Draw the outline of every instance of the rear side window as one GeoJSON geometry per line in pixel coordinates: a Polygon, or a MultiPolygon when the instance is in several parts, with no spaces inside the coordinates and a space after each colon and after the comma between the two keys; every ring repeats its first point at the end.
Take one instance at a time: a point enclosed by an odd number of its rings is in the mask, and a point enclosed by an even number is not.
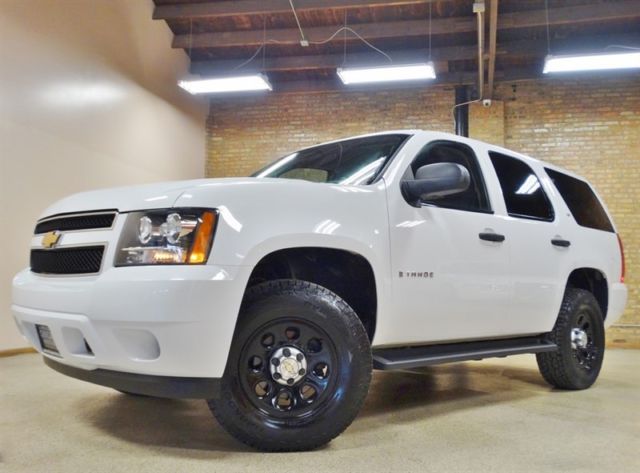
{"type": "Polygon", "coordinates": [[[498,153],[491,152],[490,157],[498,177],[509,216],[548,221],[554,220],[554,212],[549,200],[542,187],[538,178],[530,167],[521,160],[498,153]]]}
{"type": "Polygon", "coordinates": [[[610,232],[614,232],[613,226],[599,200],[589,185],[583,181],[557,171],[548,168],[544,168],[558,190],[568,207],[577,223],[582,226],[586,227],[610,232]]]}

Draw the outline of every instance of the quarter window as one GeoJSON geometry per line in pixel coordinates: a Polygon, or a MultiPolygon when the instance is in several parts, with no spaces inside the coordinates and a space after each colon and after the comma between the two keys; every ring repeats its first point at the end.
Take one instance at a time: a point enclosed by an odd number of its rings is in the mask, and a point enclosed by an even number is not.
{"type": "Polygon", "coordinates": [[[605,211],[602,205],[589,185],[585,182],[560,172],[545,167],[545,170],[558,190],[568,207],[577,223],[582,226],[586,227],[610,232],[614,231],[612,224],[605,211]]]}
{"type": "Polygon", "coordinates": [[[538,178],[532,169],[523,161],[499,153],[491,152],[490,157],[498,177],[509,216],[549,221],[554,220],[554,212],[549,200],[542,187],[538,178]]]}

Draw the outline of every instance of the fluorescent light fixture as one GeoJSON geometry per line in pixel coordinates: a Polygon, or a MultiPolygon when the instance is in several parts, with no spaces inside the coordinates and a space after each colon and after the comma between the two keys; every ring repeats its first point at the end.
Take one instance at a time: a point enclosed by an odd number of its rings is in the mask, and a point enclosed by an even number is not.
{"type": "Polygon", "coordinates": [[[433,62],[426,63],[380,67],[358,68],[338,68],[337,73],[344,84],[348,85],[352,84],[371,83],[398,81],[411,81],[435,79],[436,77],[433,62]]]}
{"type": "Polygon", "coordinates": [[[224,77],[196,80],[185,80],[177,82],[180,87],[192,94],[222,93],[265,90],[273,90],[265,75],[260,74],[241,76],[231,77],[224,77]]]}
{"type": "Polygon", "coordinates": [[[640,68],[640,52],[626,52],[624,53],[615,53],[599,54],[564,56],[546,56],[543,73],[586,71],[620,69],[640,68]]]}

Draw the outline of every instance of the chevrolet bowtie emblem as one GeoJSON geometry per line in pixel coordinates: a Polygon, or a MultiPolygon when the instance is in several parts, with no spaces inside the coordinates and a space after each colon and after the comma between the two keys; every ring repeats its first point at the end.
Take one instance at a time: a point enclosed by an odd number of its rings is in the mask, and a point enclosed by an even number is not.
{"type": "Polygon", "coordinates": [[[61,234],[57,231],[53,231],[46,233],[43,237],[42,242],[42,246],[45,248],[49,249],[54,247],[58,242],[61,236],[61,234]]]}

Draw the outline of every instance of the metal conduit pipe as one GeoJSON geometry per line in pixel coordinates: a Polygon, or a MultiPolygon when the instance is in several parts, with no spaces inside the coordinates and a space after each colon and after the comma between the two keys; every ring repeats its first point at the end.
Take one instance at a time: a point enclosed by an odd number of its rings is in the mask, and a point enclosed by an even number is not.
{"type": "Polygon", "coordinates": [[[478,98],[468,101],[468,90],[467,86],[458,86],[455,90],[455,104],[453,108],[455,134],[467,137],[469,132],[468,113],[468,105],[472,103],[483,101],[484,85],[484,22],[485,4],[483,0],[478,0],[473,5],[473,11],[477,17],[478,57],[478,98]]]}
{"type": "Polygon", "coordinates": [[[483,100],[484,88],[484,22],[485,4],[483,0],[481,1],[476,1],[473,6],[473,10],[477,17],[478,57],[478,101],[483,100]]]}

